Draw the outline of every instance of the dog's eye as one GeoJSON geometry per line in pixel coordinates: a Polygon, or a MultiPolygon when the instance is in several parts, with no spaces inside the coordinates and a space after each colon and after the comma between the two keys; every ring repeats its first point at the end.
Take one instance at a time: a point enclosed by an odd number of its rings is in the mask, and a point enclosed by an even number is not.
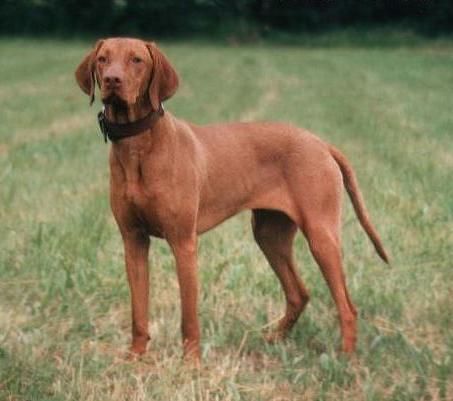
{"type": "Polygon", "coordinates": [[[137,64],[143,61],[142,60],[142,59],[138,57],[133,57],[132,59],[133,63],[137,64]]]}
{"type": "Polygon", "coordinates": [[[98,57],[98,62],[101,63],[105,63],[107,61],[106,57],[102,56],[98,57]]]}

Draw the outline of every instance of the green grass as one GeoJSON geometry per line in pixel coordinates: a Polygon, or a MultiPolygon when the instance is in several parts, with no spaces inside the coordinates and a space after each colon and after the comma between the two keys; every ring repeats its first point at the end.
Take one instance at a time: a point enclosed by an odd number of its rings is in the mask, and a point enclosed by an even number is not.
{"type": "Polygon", "coordinates": [[[358,353],[350,361],[338,354],[339,331],[332,299],[301,235],[295,245],[299,270],[313,298],[288,341],[271,347],[262,340],[263,328],[283,313],[284,301],[276,279],[252,240],[248,212],[201,237],[199,258],[201,283],[200,310],[204,367],[197,373],[182,366],[179,326],[179,299],[173,260],[165,242],[152,240],[151,265],[151,352],[140,362],[130,364],[120,359],[130,340],[129,302],[121,241],[108,206],[108,147],[102,141],[94,118],[99,105],[91,109],[73,80],[74,69],[91,44],[72,41],[2,39],[0,43],[0,347],[0,400],[185,400],[209,401],[218,400],[453,400],[453,184],[453,119],[452,106],[453,68],[453,42],[418,41],[416,46],[350,47],[346,45],[325,47],[280,46],[265,44],[232,47],[196,42],[162,44],[183,79],[181,89],[166,107],[179,117],[200,123],[244,119],[288,121],[307,128],[342,149],[354,165],[371,215],[394,262],[391,269],[379,261],[346,200],[343,233],[343,250],[348,286],[360,312],[358,353]]]}

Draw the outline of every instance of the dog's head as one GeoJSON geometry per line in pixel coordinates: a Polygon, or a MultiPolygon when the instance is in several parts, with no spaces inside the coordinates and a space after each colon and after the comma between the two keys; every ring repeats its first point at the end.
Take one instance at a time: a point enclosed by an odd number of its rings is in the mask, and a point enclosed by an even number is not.
{"type": "Polygon", "coordinates": [[[99,86],[102,102],[107,105],[122,107],[130,106],[147,100],[154,111],[159,110],[161,102],[169,98],[176,92],[178,85],[178,77],[175,71],[167,59],[154,43],[131,38],[111,38],[98,41],[92,50],[84,58],[76,70],[76,79],[80,87],[90,98],[90,104],[93,104],[96,82],[99,86]]]}

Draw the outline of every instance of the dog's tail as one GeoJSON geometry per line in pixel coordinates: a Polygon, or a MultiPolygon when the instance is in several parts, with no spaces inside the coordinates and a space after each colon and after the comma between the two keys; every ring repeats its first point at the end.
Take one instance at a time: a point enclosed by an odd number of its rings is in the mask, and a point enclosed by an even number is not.
{"type": "Polygon", "coordinates": [[[373,244],[378,254],[384,262],[389,263],[389,257],[384,249],[379,236],[376,230],[372,224],[365,206],[364,200],[360,191],[355,173],[345,156],[337,149],[330,145],[329,148],[330,152],[340,168],[343,178],[344,185],[347,191],[356,214],[359,221],[365,231],[373,244]]]}

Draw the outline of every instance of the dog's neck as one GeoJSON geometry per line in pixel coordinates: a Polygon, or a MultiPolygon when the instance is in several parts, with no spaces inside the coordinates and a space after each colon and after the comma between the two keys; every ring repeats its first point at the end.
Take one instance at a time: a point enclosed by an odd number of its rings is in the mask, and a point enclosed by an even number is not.
{"type": "Polygon", "coordinates": [[[126,106],[120,106],[113,104],[105,104],[105,115],[109,122],[119,124],[124,124],[131,123],[144,118],[151,112],[151,105],[149,101],[142,101],[135,104],[129,104],[126,106]]]}
{"type": "Polygon", "coordinates": [[[129,105],[124,102],[109,102],[104,105],[104,110],[98,113],[98,120],[101,132],[104,136],[105,143],[109,140],[113,143],[121,143],[123,139],[133,137],[137,138],[134,142],[140,141],[141,134],[152,131],[155,135],[157,123],[164,117],[164,111],[161,103],[157,111],[153,110],[149,101],[143,101],[139,104],[129,105]]]}

